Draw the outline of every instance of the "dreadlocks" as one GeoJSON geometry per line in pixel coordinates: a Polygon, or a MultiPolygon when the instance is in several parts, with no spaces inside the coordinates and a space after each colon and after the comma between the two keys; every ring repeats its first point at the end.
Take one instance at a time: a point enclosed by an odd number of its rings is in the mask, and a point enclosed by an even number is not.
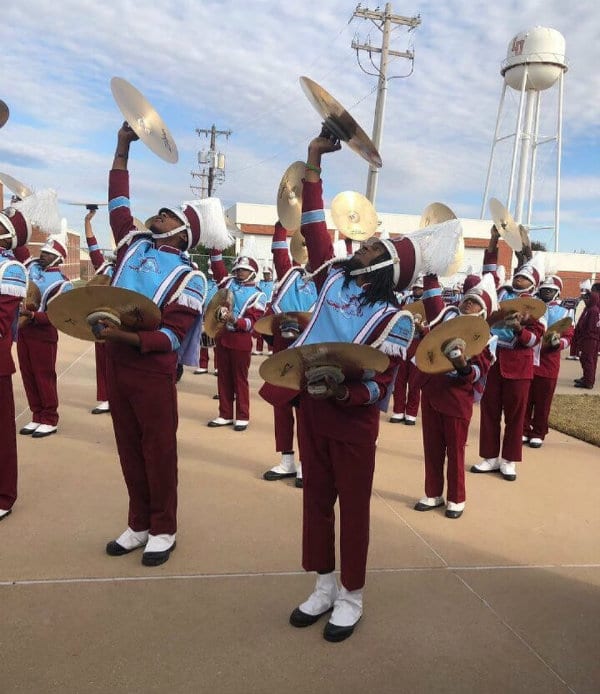
{"type": "MultiPolygon", "coordinates": [[[[366,281],[362,286],[363,294],[360,301],[361,305],[373,305],[379,302],[386,303],[396,307],[400,307],[397,298],[393,290],[394,286],[393,273],[393,266],[389,266],[372,271],[364,276],[366,281]]],[[[362,268],[362,264],[353,257],[336,264],[344,270],[345,277],[343,285],[345,289],[353,278],[350,271],[362,268]]],[[[386,252],[373,261],[373,265],[384,260],[389,260],[389,254],[386,252]]]]}

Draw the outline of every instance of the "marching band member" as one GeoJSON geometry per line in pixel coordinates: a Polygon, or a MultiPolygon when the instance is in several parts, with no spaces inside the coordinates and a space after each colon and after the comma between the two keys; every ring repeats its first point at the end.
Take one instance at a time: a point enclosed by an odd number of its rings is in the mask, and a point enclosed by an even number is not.
{"type": "MultiPolygon", "coordinates": [[[[182,253],[202,241],[217,247],[220,236],[226,246],[228,238],[220,202],[214,198],[185,203],[180,207],[163,207],[149,222],[150,230],[137,231],[130,209],[128,162],[130,143],[138,138],[128,124],[124,123],[118,133],[117,147],[109,180],[109,207],[110,221],[117,248],[113,285],[138,292],[153,300],[161,310],[161,323],[155,330],[127,331],[101,320],[96,329],[97,336],[106,341],[109,402],[120,461],[129,496],[128,528],[117,538],[106,545],[106,552],[111,556],[120,556],[143,547],[142,565],[157,566],[167,561],[176,546],[177,514],[177,394],[175,384],[178,351],[201,322],[206,286],[204,275],[193,269],[182,253]]],[[[197,348],[194,361],[185,357],[184,362],[189,365],[198,364],[197,348]]]]}
{"type": "MultiPolygon", "coordinates": [[[[561,333],[555,332],[546,335],[541,347],[539,364],[534,365],[534,375],[529,391],[528,401],[523,430],[523,443],[528,442],[531,448],[540,448],[548,431],[548,419],[560,368],[561,351],[569,347],[574,331],[572,326],[561,333]]],[[[547,306],[546,310],[545,321],[548,327],[567,316],[567,310],[560,305],[559,299],[563,284],[558,275],[552,275],[545,278],[538,290],[537,295],[547,306]]]]}
{"type": "MultiPolygon", "coordinates": [[[[390,356],[390,365],[384,373],[365,376],[366,380],[344,381],[335,367],[320,367],[306,372],[307,388],[299,393],[298,432],[304,479],[303,510],[303,568],[318,573],[314,592],[291,613],[289,622],[296,627],[308,627],[334,608],[323,633],[327,641],[341,641],[351,635],[362,614],[369,531],[369,510],[379,423],[379,405],[386,407],[399,357],[406,349],[413,335],[413,315],[400,310],[394,292],[409,286],[419,270],[415,244],[407,237],[380,240],[376,237],[364,241],[352,257],[328,267],[333,251],[325,221],[320,174],[321,154],[340,150],[340,143],[324,131],[309,144],[302,204],[302,233],[306,241],[311,268],[318,268],[314,277],[320,294],[311,321],[292,347],[329,342],[351,342],[375,346],[390,356]],[[334,505],[339,496],[340,528],[341,587],[337,583],[335,575],[334,505]]],[[[443,234],[445,247],[453,245],[443,234]]]]}
{"type": "MultiPolygon", "coordinates": [[[[274,283],[272,277],[272,273],[270,267],[263,267],[263,279],[258,282],[258,288],[265,294],[267,307],[271,301],[274,289],[274,283]]],[[[252,354],[259,355],[263,353],[264,345],[264,340],[262,335],[257,333],[256,336],[256,350],[252,354]]],[[[272,353],[270,348],[266,351],[270,354],[272,353]]]]}
{"type": "MultiPolygon", "coordinates": [[[[464,352],[465,342],[458,337],[446,344],[443,351],[454,367],[453,371],[440,374],[420,374],[425,474],[425,496],[418,501],[414,508],[418,511],[427,511],[443,505],[444,473],[444,463],[447,456],[447,497],[446,518],[457,519],[463,514],[466,500],[465,481],[465,450],[474,403],[480,400],[487,374],[495,358],[496,337],[492,337],[483,351],[479,355],[467,359],[464,352]]],[[[488,274],[476,285],[470,287],[464,295],[459,306],[444,307],[439,283],[435,275],[426,275],[424,301],[427,321],[431,329],[435,331],[434,326],[458,316],[473,315],[487,317],[497,307],[497,297],[493,278],[488,274]]]]}
{"type": "MultiPolygon", "coordinates": [[[[300,265],[292,265],[288,251],[287,232],[279,221],[275,226],[272,243],[272,253],[278,284],[268,311],[275,314],[282,314],[288,312],[309,312],[315,304],[317,293],[314,281],[306,276],[306,270],[300,265]]],[[[274,481],[291,477],[296,477],[295,487],[303,487],[301,460],[295,458],[294,443],[294,406],[289,402],[273,404],[275,443],[276,452],[281,452],[281,462],[263,474],[263,480],[274,481]]],[[[282,324],[280,330],[274,332],[272,350],[276,353],[287,347],[295,340],[303,326],[289,321],[287,325],[282,324]]]]}
{"type": "Polygon", "coordinates": [[[58,331],[50,322],[46,312],[49,303],[60,294],[73,288],[72,282],[60,271],[59,265],[67,259],[67,233],[60,233],[49,237],[40,250],[39,259],[32,258],[26,246],[17,248],[15,255],[27,268],[29,280],[39,287],[42,302],[36,311],[22,307],[21,314],[27,321],[20,326],[17,343],[17,352],[21,374],[29,406],[32,413],[32,421],[20,429],[20,434],[40,438],[56,433],[58,429],[58,399],[56,365],[58,338],[58,331]]]}
{"type": "Polygon", "coordinates": [[[574,386],[580,388],[593,389],[595,382],[596,371],[600,344],[600,292],[593,289],[589,280],[582,286],[582,296],[585,307],[576,325],[575,336],[580,362],[583,372],[582,378],[575,381],[574,386]]]}
{"type": "MultiPolygon", "coordinates": [[[[95,271],[95,276],[103,276],[111,278],[113,274],[115,265],[114,260],[107,260],[101,250],[94,234],[92,227],[92,220],[96,213],[97,208],[91,208],[84,218],[85,236],[92,265],[95,271]]],[[[108,413],[110,410],[108,399],[106,365],[106,348],[104,343],[95,341],[96,383],[97,397],[98,405],[91,410],[91,414],[99,414],[108,413]]]]}
{"type": "MultiPolygon", "coordinates": [[[[522,460],[522,434],[529,389],[531,383],[536,356],[534,352],[539,345],[544,332],[544,324],[526,314],[516,313],[506,318],[502,327],[492,326],[491,331],[498,339],[497,359],[490,369],[480,407],[480,442],[479,451],[482,461],[471,467],[471,472],[480,473],[498,471],[506,481],[516,481],[516,463],[522,460]],[[501,440],[501,422],[504,415],[504,433],[501,440]]],[[[535,256],[532,260],[515,271],[510,290],[502,290],[497,294],[500,301],[534,294],[541,277],[540,256],[535,256]]],[[[497,245],[499,237],[496,227],[492,225],[490,242],[484,258],[484,274],[489,273],[497,277],[497,245]]]]}
{"type": "MultiPolygon", "coordinates": [[[[215,374],[217,373],[216,355],[214,353],[214,342],[206,333],[202,332],[201,338],[198,368],[193,371],[194,375],[200,375],[208,373],[209,357],[209,348],[213,348],[213,359],[215,374]]],[[[207,290],[205,306],[209,304],[211,300],[216,293],[218,288],[214,276],[213,271],[209,266],[207,270],[207,290]]]]}
{"type": "Polygon", "coordinates": [[[17,451],[14,398],[13,394],[12,375],[16,371],[11,352],[12,344],[16,337],[20,303],[25,300],[27,287],[27,272],[24,266],[16,260],[13,251],[28,242],[31,231],[31,224],[22,214],[13,208],[8,208],[0,213],[0,447],[2,451],[0,458],[0,521],[10,515],[17,497],[17,451]]]}
{"type": "Polygon", "coordinates": [[[233,295],[233,306],[230,312],[223,306],[219,317],[224,326],[215,339],[215,352],[219,367],[218,372],[219,416],[208,422],[208,427],[219,427],[233,425],[234,431],[246,431],[250,418],[250,403],[248,378],[252,347],[252,334],[254,323],[263,315],[266,305],[266,296],[256,285],[255,281],[259,266],[255,259],[246,255],[241,255],[236,258],[232,267],[232,276],[228,276],[226,267],[220,254],[211,254],[211,264],[218,287],[229,289],[233,295]]]}

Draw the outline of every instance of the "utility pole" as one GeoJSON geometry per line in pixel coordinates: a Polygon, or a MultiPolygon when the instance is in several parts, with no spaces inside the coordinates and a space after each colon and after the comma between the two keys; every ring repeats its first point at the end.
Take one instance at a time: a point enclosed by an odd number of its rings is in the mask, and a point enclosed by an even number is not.
{"type": "Polygon", "coordinates": [[[200,198],[212,196],[215,186],[225,180],[225,155],[216,151],[216,138],[220,135],[225,135],[227,140],[232,133],[232,130],[217,130],[214,123],[210,129],[202,129],[196,128],[196,134],[201,135],[210,136],[210,145],[208,150],[201,150],[198,154],[198,163],[202,170],[197,172],[190,172],[193,178],[201,178],[201,186],[190,186],[191,189],[199,193],[200,198]]]}
{"type": "MultiPolygon", "coordinates": [[[[410,32],[422,23],[419,15],[411,18],[392,14],[391,3],[387,2],[384,11],[378,9],[373,11],[361,7],[360,2],[352,16],[371,20],[376,27],[382,32],[382,48],[374,47],[370,43],[365,44],[359,43],[357,39],[353,39],[352,46],[356,51],[368,51],[375,73],[368,72],[361,67],[365,73],[378,76],[378,92],[374,120],[372,140],[375,147],[379,152],[381,142],[388,81],[387,72],[389,57],[395,57],[406,58],[412,62],[414,58],[414,52],[410,50],[404,51],[394,51],[389,48],[390,36],[393,25],[405,25],[410,32]],[[380,53],[380,63],[378,69],[373,62],[373,54],[380,53]]],[[[376,194],[378,169],[370,165],[367,183],[366,197],[374,204],[376,194]]],[[[393,79],[401,76],[388,78],[393,79]]]]}

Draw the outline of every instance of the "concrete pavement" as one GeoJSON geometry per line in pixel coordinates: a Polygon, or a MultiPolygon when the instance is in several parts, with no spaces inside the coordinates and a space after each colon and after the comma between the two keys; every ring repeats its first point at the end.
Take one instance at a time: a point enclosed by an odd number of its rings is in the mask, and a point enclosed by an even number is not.
{"type": "MultiPolygon", "coordinates": [[[[180,384],[180,493],[178,546],[167,565],[143,568],[139,551],[116,559],[103,554],[106,541],[117,536],[126,525],[126,494],[118,464],[109,415],[89,415],[95,401],[93,345],[61,336],[59,352],[60,433],[43,440],[19,437],[20,495],[12,516],[0,523],[0,689],[1,693],[178,693],[363,692],[597,694],[600,690],[600,600],[600,508],[594,497],[600,485],[599,449],[552,431],[542,450],[527,449],[514,484],[493,475],[467,475],[467,508],[461,520],[445,519],[443,509],[420,514],[411,508],[423,491],[421,429],[382,421],[373,496],[371,540],[364,616],[353,637],[342,644],[329,644],[321,638],[322,624],[298,631],[287,624],[289,612],[311,592],[314,580],[300,566],[301,494],[292,481],[264,482],[260,475],[278,460],[273,448],[271,409],[257,397],[259,356],[252,359],[252,420],[247,432],[206,428],[206,422],[217,414],[215,376],[186,373],[180,384]]],[[[14,377],[19,427],[30,420],[18,374],[14,377]]],[[[565,361],[559,387],[583,394],[569,385],[579,373],[578,363],[565,361]]],[[[467,464],[477,462],[478,411],[471,425],[467,464]]]]}

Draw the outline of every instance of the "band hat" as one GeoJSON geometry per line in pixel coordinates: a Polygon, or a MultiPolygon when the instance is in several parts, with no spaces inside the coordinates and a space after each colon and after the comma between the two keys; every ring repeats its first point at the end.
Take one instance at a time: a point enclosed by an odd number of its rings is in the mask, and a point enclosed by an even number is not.
{"type": "Polygon", "coordinates": [[[11,250],[27,244],[31,235],[32,227],[28,219],[18,210],[14,207],[10,207],[0,212],[0,232],[4,229],[5,233],[0,234],[0,239],[11,239],[11,250]]]}
{"type": "Polygon", "coordinates": [[[174,215],[182,222],[181,226],[166,233],[159,234],[153,233],[153,238],[162,238],[174,235],[183,231],[187,232],[187,251],[201,243],[206,247],[222,250],[232,244],[233,238],[227,228],[224,213],[221,202],[218,198],[210,197],[207,198],[184,202],[178,207],[162,207],[158,213],[168,212],[174,215]]]}
{"type": "Polygon", "coordinates": [[[587,279],[580,283],[580,291],[583,295],[583,293],[591,292],[591,290],[592,284],[590,279],[587,279]]]}
{"type": "Polygon", "coordinates": [[[236,258],[232,267],[232,272],[239,269],[243,269],[248,270],[256,274],[259,270],[259,266],[257,261],[253,257],[246,255],[241,255],[236,258]]]}
{"type": "Polygon", "coordinates": [[[421,271],[424,274],[435,274],[443,276],[455,260],[457,255],[460,251],[460,243],[462,239],[462,227],[460,221],[455,218],[438,224],[430,225],[418,231],[392,239],[380,239],[388,251],[390,260],[374,264],[368,271],[393,264],[393,281],[395,291],[401,291],[411,286],[421,271]]]}
{"type": "Polygon", "coordinates": [[[481,276],[474,274],[468,274],[465,278],[463,282],[462,289],[462,293],[465,294],[469,292],[472,288],[476,286],[481,282],[482,278],[481,276]]]}
{"type": "Polygon", "coordinates": [[[62,233],[49,236],[44,244],[40,249],[40,252],[48,253],[64,260],[67,260],[68,250],[67,233],[63,232],[62,233]]]}
{"type": "Polygon", "coordinates": [[[422,274],[419,274],[412,284],[411,289],[414,288],[419,288],[423,289],[424,287],[424,279],[422,274]]]}
{"type": "Polygon", "coordinates": [[[542,288],[550,289],[554,289],[558,290],[557,295],[561,293],[563,288],[563,283],[561,279],[558,275],[550,275],[545,277],[542,283],[540,284],[539,289],[544,289],[542,288]]]}
{"type": "Polygon", "coordinates": [[[533,288],[537,288],[541,280],[545,273],[544,264],[544,260],[540,253],[536,253],[529,261],[515,271],[514,277],[521,276],[529,279],[533,286],[533,288]]]}
{"type": "Polygon", "coordinates": [[[479,283],[473,286],[469,291],[465,292],[461,303],[469,299],[475,301],[481,306],[482,310],[481,314],[485,319],[498,309],[498,300],[494,277],[491,273],[484,274],[479,283]]]}

